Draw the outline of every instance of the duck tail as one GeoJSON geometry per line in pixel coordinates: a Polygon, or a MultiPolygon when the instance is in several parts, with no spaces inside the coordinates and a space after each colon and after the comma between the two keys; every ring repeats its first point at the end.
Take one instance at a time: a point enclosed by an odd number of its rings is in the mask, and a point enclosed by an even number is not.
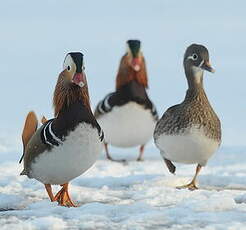
{"type": "Polygon", "coordinates": [[[25,123],[22,134],[23,150],[23,154],[19,162],[20,163],[22,162],[24,155],[26,147],[29,141],[33,135],[36,131],[38,126],[38,120],[36,114],[32,111],[30,111],[27,116],[25,122],[25,123]]]}
{"type": "Polygon", "coordinates": [[[19,174],[22,175],[27,175],[27,173],[25,169],[19,174]]]}

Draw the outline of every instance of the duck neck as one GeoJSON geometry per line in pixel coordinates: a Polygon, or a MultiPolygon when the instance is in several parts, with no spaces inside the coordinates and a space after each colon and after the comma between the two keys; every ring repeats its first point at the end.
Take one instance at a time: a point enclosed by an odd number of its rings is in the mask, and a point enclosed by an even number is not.
{"type": "Polygon", "coordinates": [[[129,57],[127,54],[122,57],[116,79],[116,90],[120,89],[121,88],[129,83],[133,81],[136,81],[137,83],[145,88],[148,88],[148,81],[146,68],[145,64],[144,57],[141,57],[140,69],[139,71],[135,71],[129,64],[129,57]]]}
{"type": "Polygon", "coordinates": [[[148,97],[147,94],[145,87],[137,82],[137,81],[134,80],[122,86],[121,88],[117,89],[117,92],[121,94],[121,95],[125,95],[127,97],[132,99],[135,98],[146,99],[148,97]]]}
{"type": "Polygon", "coordinates": [[[62,76],[59,76],[58,81],[56,85],[53,98],[53,102],[55,117],[57,117],[57,116],[61,110],[67,109],[73,104],[79,102],[77,101],[81,102],[81,106],[85,106],[90,111],[91,111],[89,97],[87,85],[86,85],[82,88],[76,85],[72,84],[65,83],[62,76]]]}
{"type": "Polygon", "coordinates": [[[188,89],[186,93],[185,101],[190,100],[201,100],[206,101],[208,100],[206,94],[204,90],[203,83],[203,71],[201,68],[195,67],[194,66],[188,69],[185,69],[185,72],[188,84],[188,89]]]}
{"type": "Polygon", "coordinates": [[[187,79],[188,85],[189,90],[194,90],[194,91],[203,89],[203,70],[200,68],[193,66],[189,68],[185,68],[185,74],[187,79]]]}

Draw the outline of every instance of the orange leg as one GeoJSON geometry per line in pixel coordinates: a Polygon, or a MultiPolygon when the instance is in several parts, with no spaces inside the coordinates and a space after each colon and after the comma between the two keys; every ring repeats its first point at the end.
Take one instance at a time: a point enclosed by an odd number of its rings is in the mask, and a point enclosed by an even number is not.
{"type": "MultiPolygon", "coordinates": [[[[58,201],[59,198],[60,200],[61,196],[61,195],[64,191],[63,187],[60,191],[57,191],[59,192],[55,195],[54,200],[54,201],[58,201]]],[[[62,186],[62,185],[61,184],[61,186],[62,186]]]]}
{"type": "Polygon", "coordinates": [[[176,189],[182,189],[187,188],[192,191],[198,189],[196,182],[197,178],[198,175],[202,167],[202,166],[198,164],[197,166],[195,175],[190,183],[186,185],[176,187],[178,188],[176,189]]]}
{"type": "Polygon", "coordinates": [[[58,202],[59,205],[69,207],[76,207],[76,206],[71,199],[69,194],[68,191],[68,183],[61,185],[62,187],[62,189],[58,192],[54,198],[54,200],[58,202]]]}
{"type": "Polygon", "coordinates": [[[141,147],[140,145],[140,150],[139,157],[138,155],[137,161],[143,161],[144,145],[143,145],[141,147]]]}
{"type": "Polygon", "coordinates": [[[51,201],[51,202],[55,201],[55,198],[52,192],[52,188],[50,184],[45,184],[45,188],[51,201]]]}

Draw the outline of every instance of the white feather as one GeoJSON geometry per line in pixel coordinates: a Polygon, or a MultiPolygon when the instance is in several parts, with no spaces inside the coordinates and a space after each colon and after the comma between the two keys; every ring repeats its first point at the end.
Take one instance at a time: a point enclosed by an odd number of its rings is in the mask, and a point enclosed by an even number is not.
{"type": "Polygon", "coordinates": [[[64,71],[66,69],[67,69],[68,66],[72,67],[70,66],[74,65],[75,65],[75,64],[70,54],[67,54],[64,61],[63,66],[64,71]]]}
{"type": "Polygon", "coordinates": [[[45,184],[62,184],[66,183],[75,178],[79,176],[87,170],[94,164],[102,150],[102,143],[99,139],[98,132],[96,128],[92,128],[90,124],[83,123],[78,125],[79,126],[67,136],[63,144],[57,147],[55,147],[50,151],[46,151],[38,156],[35,160],[31,165],[31,169],[30,176],[45,184]]]}
{"type": "Polygon", "coordinates": [[[52,121],[49,121],[47,125],[45,126],[44,131],[44,138],[46,143],[52,146],[52,142],[51,144],[47,139],[46,132],[46,130],[48,126],[52,121]]]}
{"type": "Polygon", "coordinates": [[[152,138],[153,133],[156,122],[153,117],[150,110],[145,109],[144,107],[134,102],[130,102],[125,105],[121,106],[116,106],[109,112],[104,114],[98,118],[98,121],[104,131],[105,137],[106,142],[112,145],[120,147],[132,147],[145,144],[152,138]]]}
{"type": "MultiPolygon", "coordinates": [[[[63,143],[53,132],[51,126],[53,122],[54,121],[50,122],[48,126],[49,128],[49,132],[54,140],[56,140],[59,144],[63,144],[63,143]]],[[[44,134],[45,136],[45,131],[44,134]]],[[[46,127],[45,128],[46,130],[46,127]]]]}
{"type": "Polygon", "coordinates": [[[99,111],[99,112],[103,114],[104,112],[102,108],[102,103],[101,101],[98,107],[99,111]]]}
{"type": "Polygon", "coordinates": [[[111,95],[109,95],[105,98],[104,103],[105,109],[107,110],[111,109],[111,107],[108,102],[109,99],[111,95]]]}
{"type": "Polygon", "coordinates": [[[167,135],[163,134],[158,137],[156,141],[156,144],[164,158],[175,162],[189,164],[193,164],[197,163],[203,166],[207,163],[208,160],[219,147],[219,142],[205,136],[203,129],[199,129],[194,126],[188,130],[182,135],[167,135]]]}

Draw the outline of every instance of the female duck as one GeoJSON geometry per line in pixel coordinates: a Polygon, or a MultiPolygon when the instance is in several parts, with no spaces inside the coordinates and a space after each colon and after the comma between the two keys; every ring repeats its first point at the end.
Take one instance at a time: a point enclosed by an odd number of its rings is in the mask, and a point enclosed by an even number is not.
{"type": "Polygon", "coordinates": [[[208,160],[218,148],[221,142],[221,128],[220,121],[209,102],[203,87],[203,73],[205,69],[210,72],[214,72],[214,70],[209,63],[209,54],[207,48],[201,45],[193,44],[188,47],[185,53],[183,62],[186,76],[188,83],[188,89],[184,100],[181,104],[175,105],[169,108],[158,122],[155,129],[154,138],[156,145],[160,150],[160,152],[171,174],[175,172],[175,167],[172,163],[172,161],[186,164],[198,164],[194,178],[188,185],[181,186],[177,188],[188,188],[191,190],[197,189],[196,180],[198,174],[203,166],[205,166],[208,160]]]}

